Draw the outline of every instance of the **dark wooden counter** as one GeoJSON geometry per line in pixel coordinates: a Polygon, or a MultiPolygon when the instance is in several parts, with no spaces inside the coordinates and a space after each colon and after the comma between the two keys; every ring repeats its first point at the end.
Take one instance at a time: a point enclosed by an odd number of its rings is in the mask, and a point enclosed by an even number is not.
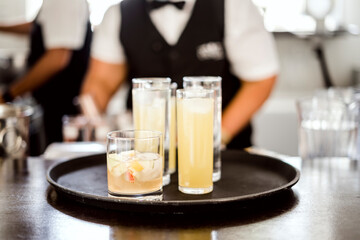
{"type": "Polygon", "coordinates": [[[23,162],[11,160],[0,160],[0,239],[156,239],[197,239],[201,240],[216,239],[360,239],[360,162],[341,159],[323,161],[303,162],[298,158],[288,158],[287,162],[294,162],[301,170],[300,180],[293,188],[272,196],[237,206],[230,212],[220,213],[215,216],[210,213],[202,216],[196,215],[161,215],[135,214],[106,210],[77,203],[56,193],[46,180],[46,169],[55,162],[37,158],[30,158],[23,162]]]}

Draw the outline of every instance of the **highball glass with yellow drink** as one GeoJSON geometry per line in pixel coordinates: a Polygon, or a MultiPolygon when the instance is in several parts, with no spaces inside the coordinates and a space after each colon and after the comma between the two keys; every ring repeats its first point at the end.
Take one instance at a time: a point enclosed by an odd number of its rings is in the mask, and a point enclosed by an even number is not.
{"type": "Polygon", "coordinates": [[[176,152],[177,146],[176,117],[176,95],[177,85],[174,81],[171,85],[171,89],[170,110],[170,135],[169,156],[169,173],[171,174],[175,172],[176,172],[176,160],[177,156],[176,152]]]}
{"type": "Polygon", "coordinates": [[[184,193],[191,194],[203,194],[211,192],[213,188],[212,173],[213,175],[213,139],[214,117],[214,91],[202,89],[192,90],[187,90],[179,89],[177,92],[177,115],[178,149],[178,170],[179,190],[184,193]]]}
{"type": "Polygon", "coordinates": [[[214,136],[213,134],[214,142],[214,150],[213,155],[214,153],[213,174],[213,182],[219,181],[221,178],[221,129],[222,107],[222,90],[221,86],[222,78],[218,76],[187,76],[183,78],[183,85],[184,89],[207,89],[214,90],[215,97],[214,99],[215,103],[214,116],[214,136]]]}
{"type": "Polygon", "coordinates": [[[171,80],[168,78],[136,78],[132,80],[132,96],[134,129],[139,130],[148,130],[159,131],[163,134],[164,148],[162,151],[163,163],[163,185],[167,185],[170,183],[169,162],[169,150],[170,140],[169,131],[170,109],[170,84],[171,80]]]}

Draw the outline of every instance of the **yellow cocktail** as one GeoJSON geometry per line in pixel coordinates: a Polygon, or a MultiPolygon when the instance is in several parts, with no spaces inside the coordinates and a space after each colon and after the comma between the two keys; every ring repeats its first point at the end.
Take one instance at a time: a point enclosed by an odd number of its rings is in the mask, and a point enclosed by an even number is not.
{"type": "Polygon", "coordinates": [[[187,76],[183,78],[183,85],[184,89],[205,89],[214,90],[215,95],[214,102],[215,100],[214,121],[214,153],[213,174],[213,182],[219,181],[221,177],[221,127],[222,105],[222,93],[221,86],[222,78],[218,76],[187,76]]]}
{"type": "Polygon", "coordinates": [[[177,93],[177,115],[178,137],[178,146],[179,190],[185,193],[192,194],[204,194],[212,191],[213,187],[212,175],[213,171],[213,150],[214,104],[214,92],[211,90],[202,90],[190,91],[178,90],[177,93]]]}
{"type": "Polygon", "coordinates": [[[132,92],[134,128],[138,130],[153,130],[162,132],[164,144],[162,149],[163,165],[164,170],[163,175],[163,185],[167,185],[170,183],[169,162],[169,144],[170,146],[169,131],[170,105],[170,84],[171,80],[168,78],[136,78],[132,80],[133,86],[132,92]]]}
{"type": "Polygon", "coordinates": [[[137,101],[137,95],[142,93],[134,90],[133,113],[134,129],[145,130],[153,130],[162,132],[164,135],[165,129],[165,124],[166,116],[165,118],[166,110],[166,101],[163,99],[150,99],[147,101],[137,101]]]}
{"type": "Polygon", "coordinates": [[[169,157],[169,171],[170,173],[174,173],[176,170],[176,144],[177,146],[176,139],[177,139],[176,134],[176,97],[171,97],[170,114],[171,112],[170,119],[170,138],[169,157]]]}

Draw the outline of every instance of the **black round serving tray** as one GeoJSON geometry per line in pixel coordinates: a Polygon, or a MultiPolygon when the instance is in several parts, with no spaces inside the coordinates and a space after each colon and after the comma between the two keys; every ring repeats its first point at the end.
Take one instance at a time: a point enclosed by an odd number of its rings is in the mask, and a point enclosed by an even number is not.
{"type": "Polygon", "coordinates": [[[185,213],[190,212],[213,211],[219,210],[229,204],[252,201],[261,198],[265,198],[290,188],[299,181],[300,173],[296,168],[276,158],[248,153],[243,151],[224,151],[222,154],[222,176],[220,181],[214,183],[214,188],[212,193],[201,195],[190,195],[182,193],[178,190],[177,177],[176,173],[171,175],[171,183],[163,188],[163,200],[147,201],[122,199],[108,196],[107,188],[106,155],[102,154],[94,155],[72,159],[67,161],[58,163],[49,168],[47,175],[48,182],[54,187],[57,192],[78,202],[107,209],[136,212],[175,213],[185,213]]]}

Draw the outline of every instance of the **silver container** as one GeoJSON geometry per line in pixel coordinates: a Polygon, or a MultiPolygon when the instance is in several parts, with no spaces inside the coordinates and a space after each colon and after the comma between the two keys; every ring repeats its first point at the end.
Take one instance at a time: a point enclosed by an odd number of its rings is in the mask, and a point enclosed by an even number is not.
{"type": "Polygon", "coordinates": [[[0,104],[0,158],[22,159],[26,158],[27,154],[29,140],[29,136],[30,118],[33,113],[33,108],[29,106],[10,104],[0,104]]]}

